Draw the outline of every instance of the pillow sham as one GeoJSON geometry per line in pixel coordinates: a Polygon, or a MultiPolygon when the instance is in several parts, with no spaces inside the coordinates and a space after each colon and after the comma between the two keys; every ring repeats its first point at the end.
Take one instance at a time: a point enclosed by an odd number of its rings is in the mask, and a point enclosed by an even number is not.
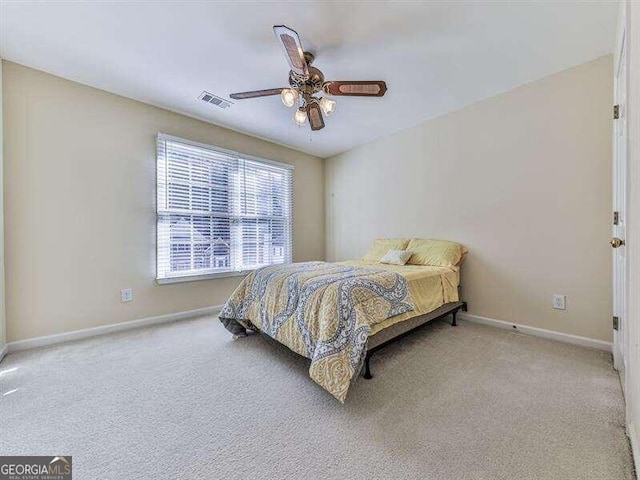
{"type": "Polygon", "coordinates": [[[374,240],[372,245],[370,248],[360,260],[378,262],[389,250],[405,250],[409,242],[409,239],[401,239],[378,239],[374,240]]]}
{"type": "Polygon", "coordinates": [[[462,245],[454,242],[443,240],[423,239],[413,238],[408,242],[407,250],[411,250],[413,253],[407,264],[434,266],[459,266],[468,252],[462,245]]]}
{"type": "Polygon", "coordinates": [[[386,264],[399,265],[405,265],[410,258],[414,252],[407,250],[390,250],[380,259],[380,263],[386,264]]]}

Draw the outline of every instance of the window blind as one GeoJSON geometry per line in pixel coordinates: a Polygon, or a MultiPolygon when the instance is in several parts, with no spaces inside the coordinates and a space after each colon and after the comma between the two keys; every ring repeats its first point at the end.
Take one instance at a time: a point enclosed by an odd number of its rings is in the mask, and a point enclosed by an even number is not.
{"type": "Polygon", "coordinates": [[[266,265],[292,262],[292,166],[256,158],[159,133],[157,141],[157,276],[158,280],[248,271],[266,265]]]}

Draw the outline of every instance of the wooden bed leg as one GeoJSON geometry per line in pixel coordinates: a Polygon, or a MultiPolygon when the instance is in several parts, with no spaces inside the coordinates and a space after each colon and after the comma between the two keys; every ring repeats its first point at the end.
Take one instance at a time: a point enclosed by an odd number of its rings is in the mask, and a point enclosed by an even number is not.
{"type": "Polygon", "coordinates": [[[458,310],[456,310],[452,312],[452,319],[451,326],[457,326],[456,315],[457,317],[458,310]]]}
{"type": "Polygon", "coordinates": [[[364,378],[367,379],[371,379],[372,377],[370,370],[370,356],[368,353],[365,358],[365,369],[364,378]]]}

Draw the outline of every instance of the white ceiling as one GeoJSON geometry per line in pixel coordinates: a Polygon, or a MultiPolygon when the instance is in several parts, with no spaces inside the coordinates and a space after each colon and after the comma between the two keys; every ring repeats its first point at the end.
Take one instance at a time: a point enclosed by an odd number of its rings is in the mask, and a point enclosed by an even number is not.
{"type": "Polygon", "coordinates": [[[615,41],[617,2],[516,1],[512,2],[328,2],[316,1],[304,3],[270,2],[136,1],[126,2],[18,1],[0,0],[0,57],[86,84],[258,136],[325,158],[539,78],[612,52],[615,41]],[[290,120],[294,111],[285,109],[278,97],[236,101],[230,109],[222,110],[196,99],[204,89],[225,98],[232,92],[287,86],[288,67],[272,32],[272,25],[285,24],[299,31],[304,48],[316,53],[316,65],[332,80],[386,80],[389,90],[384,98],[339,97],[336,113],[326,120],[326,129],[311,133],[308,127],[299,128],[290,120]]]}

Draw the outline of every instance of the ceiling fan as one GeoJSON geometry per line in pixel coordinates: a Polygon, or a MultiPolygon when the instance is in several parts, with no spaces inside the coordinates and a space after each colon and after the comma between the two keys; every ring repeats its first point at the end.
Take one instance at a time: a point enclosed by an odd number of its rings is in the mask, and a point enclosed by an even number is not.
{"type": "Polygon", "coordinates": [[[300,125],[304,125],[308,119],[312,130],[319,130],[325,127],[323,113],[328,116],[335,112],[337,102],[324,96],[320,97],[315,95],[321,92],[326,95],[339,96],[356,96],[379,97],[383,96],[387,89],[385,81],[325,81],[323,73],[317,68],[311,66],[315,56],[309,52],[304,52],[297,32],[285,26],[273,26],[274,33],[291,68],[289,75],[290,88],[278,88],[236,93],[229,95],[233,99],[238,100],[268,96],[279,95],[285,106],[289,107],[298,106],[293,118],[294,122],[300,125]]]}

